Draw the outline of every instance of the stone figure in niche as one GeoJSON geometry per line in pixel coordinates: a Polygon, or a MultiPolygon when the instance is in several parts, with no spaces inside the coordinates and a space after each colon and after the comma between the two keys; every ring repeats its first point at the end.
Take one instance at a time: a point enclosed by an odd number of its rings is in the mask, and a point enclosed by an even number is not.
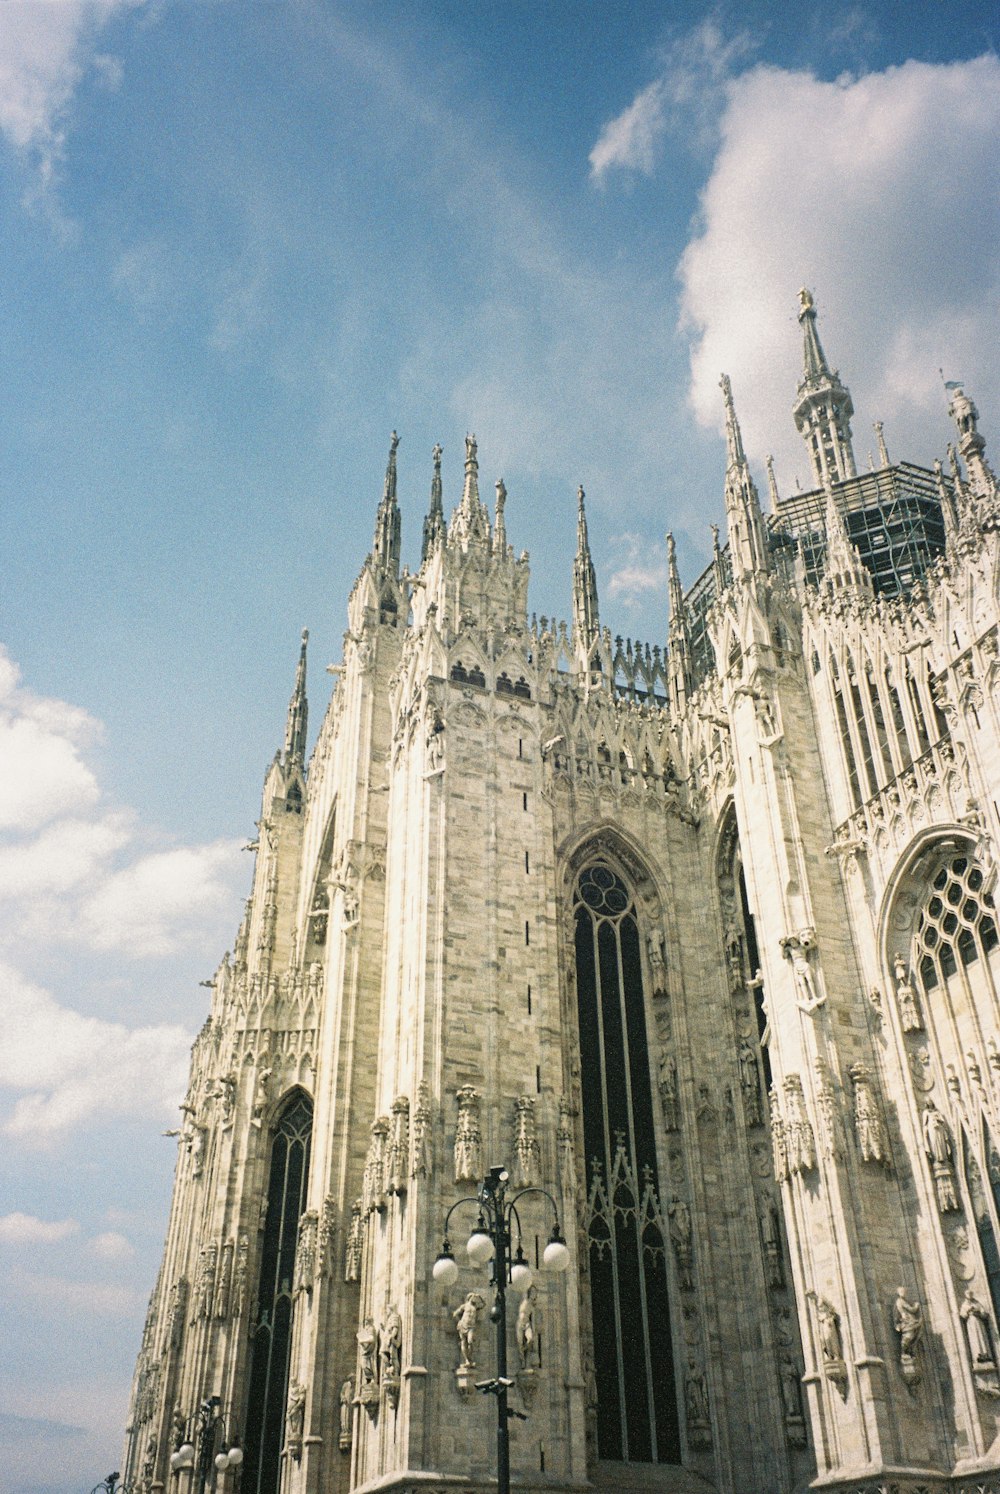
{"type": "Polygon", "coordinates": [[[480,1096],[472,1085],[466,1084],[458,1091],[456,1097],[459,1111],[454,1148],[454,1179],[455,1183],[481,1180],[482,1169],[481,1158],[481,1136],[479,1118],[480,1096]]]}
{"type": "Polygon", "coordinates": [[[966,1291],[958,1312],[964,1323],[973,1369],[986,1371],[996,1369],[991,1340],[989,1311],[976,1296],[971,1285],[966,1291]]]}
{"type": "Polygon", "coordinates": [[[517,1185],[523,1187],[531,1186],[536,1180],[535,1176],[538,1157],[538,1146],[534,1108],[534,1098],[524,1095],[516,1100],[514,1149],[517,1166],[517,1185]]]}
{"type": "Polygon", "coordinates": [[[691,1268],[692,1264],[692,1228],[690,1211],[686,1201],[674,1195],[668,1206],[669,1232],[677,1267],[680,1284],[683,1289],[691,1289],[693,1284],[691,1268]]]}
{"type": "Polygon", "coordinates": [[[772,1200],[764,1200],[760,1216],[760,1225],[766,1263],[768,1284],[773,1289],[782,1289],[785,1284],[784,1278],[780,1231],[777,1209],[772,1200]]]}
{"type": "Polygon", "coordinates": [[[435,707],[432,713],[428,728],[427,739],[427,757],[429,774],[434,774],[443,771],[444,765],[445,737],[445,723],[440,709],[435,707]]]}
{"type": "Polygon", "coordinates": [[[807,1295],[814,1303],[817,1315],[820,1345],[823,1361],[823,1371],[827,1378],[840,1385],[845,1384],[847,1377],[846,1366],[844,1362],[839,1314],[831,1303],[811,1290],[807,1295]]]}
{"type": "Polygon", "coordinates": [[[679,1124],[676,1062],[671,1054],[665,1054],[660,1064],[658,1087],[660,1094],[665,1130],[669,1132],[677,1132],[679,1124]]]}
{"type": "Polygon", "coordinates": [[[693,1446],[705,1446],[711,1441],[708,1397],[704,1375],[694,1361],[689,1361],[684,1384],[684,1395],[688,1437],[693,1446]]]}
{"type": "Polygon", "coordinates": [[[230,1073],[220,1080],[218,1093],[221,1103],[222,1127],[227,1128],[232,1124],[235,1110],[237,1091],[237,1083],[234,1075],[230,1073]]]}
{"type": "Polygon", "coordinates": [[[352,1207],[352,1214],[345,1247],[345,1260],[344,1279],[348,1282],[356,1282],[360,1280],[361,1266],[364,1238],[364,1216],[362,1206],[362,1200],[358,1197],[352,1207]]]}
{"type": "Polygon", "coordinates": [[[920,1377],[916,1361],[916,1351],[922,1337],[924,1324],[921,1306],[917,1301],[908,1301],[905,1287],[899,1286],[892,1310],[893,1327],[900,1339],[900,1371],[905,1381],[911,1385],[917,1383],[920,1377]]]}
{"type": "Polygon", "coordinates": [[[739,1053],[738,1057],[741,1087],[747,1126],[760,1126],[763,1122],[760,1075],[757,1058],[752,1045],[744,1035],[740,1040],[739,1053]]]}
{"type": "Polygon", "coordinates": [[[814,944],[813,931],[805,928],[796,935],[787,936],[780,941],[784,953],[791,963],[795,982],[797,1004],[803,1011],[810,1012],[822,1005],[825,999],[818,990],[808,958],[808,953],[814,944]]]}
{"type": "Polygon", "coordinates": [[[378,1335],[373,1319],[369,1316],[365,1318],[356,1335],[359,1353],[359,1367],[360,1381],[359,1398],[362,1404],[371,1409],[378,1401],[377,1360],[378,1335]]]}
{"type": "Polygon", "coordinates": [[[204,1126],[196,1124],[192,1130],[189,1141],[189,1151],[192,1161],[192,1178],[197,1179],[201,1177],[204,1170],[207,1141],[207,1132],[204,1126]]]}
{"type": "Polygon", "coordinates": [[[537,1300],[537,1288],[532,1284],[522,1297],[518,1310],[516,1322],[516,1341],[522,1370],[527,1370],[537,1363],[537,1336],[535,1322],[535,1316],[537,1300]]]}
{"type": "Polygon", "coordinates": [[[259,1071],[256,1082],[253,1108],[252,1123],[259,1129],[262,1117],[268,1102],[272,1070],[268,1067],[264,1067],[259,1071]]]}
{"type": "Polygon", "coordinates": [[[401,1365],[402,1329],[402,1319],[394,1304],[387,1308],[380,1332],[380,1357],[383,1377],[399,1378],[401,1365]]]}
{"type": "Polygon", "coordinates": [[[924,1108],[922,1123],[925,1151],[930,1162],[940,1213],[956,1211],[960,1208],[955,1187],[953,1162],[954,1152],[950,1129],[944,1116],[937,1109],[932,1100],[928,1100],[924,1108]]]}
{"type": "Polygon", "coordinates": [[[894,959],[894,970],[896,982],[896,996],[903,1032],[911,1032],[921,1030],[923,1025],[918,999],[914,988],[908,977],[907,965],[898,953],[894,959]]]}
{"type": "Polygon", "coordinates": [[[234,1279],[233,1313],[237,1318],[241,1317],[246,1307],[248,1282],[249,1241],[246,1236],[241,1236],[238,1243],[234,1279]]]}
{"type": "Polygon", "coordinates": [[[576,1172],[573,1121],[576,1113],[568,1097],[564,1096],[559,1099],[559,1118],[556,1136],[559,1166],[559,1179],[563,1196],[568,1199],[572,1199],[576,1191],[576,1172]]]}
{"type": "Polygon", "coordinates": [[[869,1071],[863,1063],[854,1063],[849,1071],[854,1088],[856,1134],[862,1160],[887,1163],[887,1150],[884,1128],[879,1108],[872,1089],[869,1071]]]}
{"type": "Polygon", "coordinates": [[[187,1424],[180,1403],[176,1403],[172,1411],[170,1429],[170,1446],[173,1451],[177,1451],[185,1442],[187,1434],[187,1424]]]}
{"type": "Polygon", "coordinates": [[[418,1083],[416,1102],[413,1112],[411,1162],[411,1177],[424,1177],[429,1175],[431,1170],[430,1139],[430,1127],[431,1115],[429,1087],[424,1079],[418,1083]]]}
{"type": "Polygon", "coordinates": [[[485,1307],[485,1301],[481,1293],[474,1291],[468,1293],[464,1301],[452,1314],[459,1340],[462,1368],[475,1368],[474,1352],[480,1319],[485,1307]]]}
{"type": "Polygon", "coordinates": [[[785,1418],[787,1423],[802,1422],[801,1398],[801,1382],[799,1368],[788,1356],[781,1360],[779,1367],[780,1384],[785,1418]]]}
{"type": "Polygon", "coordinates": [[[147,1440],[141,1471],[141,1484],[144,1489],[150,1489],[155,1471],[156,1456],[158,1447],[157,1436],[151,1434],[147,1440]]]}
{"type": "Polygon", "coordinates": [[[665,997],[667,993],[667,976],[664,952],[664,938],[661,932],[657,930],[648,935],[646,942],[649,961],[653,996],[659,998],[665,997]]]}
{"type": "Polygon", "coordinates": [[[286,1416],[286,1448],[291,1457],[297,1461],[301,1459],[303,1438],[306,1395],[306,1386],[299,1382],[293,1382],[289,1389],[286,1416]]]}
{"type": "Polygon", "coordinates": [[[352,1408],[354,1397],[355,1382],[353,1377],[349,1376],[342,1382],[339,1398],[339,1446],[341,1453],[349,1450],[352,1444],[352,1408]]]}

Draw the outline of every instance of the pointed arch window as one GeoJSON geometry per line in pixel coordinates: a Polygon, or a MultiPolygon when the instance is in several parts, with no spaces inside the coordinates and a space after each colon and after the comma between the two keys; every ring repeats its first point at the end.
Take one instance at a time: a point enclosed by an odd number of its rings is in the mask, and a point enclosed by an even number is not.
{"type": "Polygon", "coordinates": [[[310,1153],[313,1105],[300,1090],[289,1099],[276,1121],[273,1133],[248,1390],[244,1468],[241,1483],[243,1494],[278,1494],[290,1360],[293,1274],[299,1219],[304,1211],[310,1153]]]}
{"type": "Polygon", "coordinates": [[[667,1286],[665,1227],[659,1193],[640,938],[634,898],[617,871],[602,861],[583,869],[576,885],[574,915],[584,1134],[587,1163],[591,1311],[596,1382],[598,1454],[603,1461],[680,1462],[680,1444],[667,1286]]]}

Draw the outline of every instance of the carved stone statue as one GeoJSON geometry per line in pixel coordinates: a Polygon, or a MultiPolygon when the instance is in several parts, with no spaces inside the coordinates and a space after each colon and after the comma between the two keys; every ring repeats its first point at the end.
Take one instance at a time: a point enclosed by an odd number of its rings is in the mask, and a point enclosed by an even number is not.
{"type": "Polygon", "coordinates": [[[669,1132],[677,1132],[679,1123],[676,1062],[672,1055],[668,1053],[661,1059],[658,1085],[661,1101],[665,1130],[669,1132]]]}
{"type": "Polygon", "coordinates": [[[430,1175],[432,1163],[430,1133],[431,1111],[429,1086],[425,1080],[421,1080],[417,1088],[416,1103],[413,1110],[412,1123],[411,1177],[424,1177],[430,1175]]]}
{"type": "Polygon", "coordinates": [[[398,1404],[400,1380],[402,1339],[402,1319],[395,1305],[390,1305],[386,1310],[379,1334],[379,1350],[382,1388],[388,1402],[394,1408],[398,1404]]]}
{"type": "Polygon", "coordinates": [[[535,1316],[537,1300],[537,1288],[532,1284],[522,1297],[518,1310],[516,1322],[516,1341],[522,1370],[528,1370],[537,1360],[537,1336],[535,1324],[535,1316]]]}
{"type": "Polygon", "coordinates": [[[849,1070],[854,1089],[855,1129],[859,1148],[863,1160],[886,1164],[888,1160],[885,1132],[880,1110],[872,1086],[869,1071],[863,1063],[855,1063],[849,1070]]]}
{"type": "Polygon", "coordinates": [[[349,1450],[352,1444],[353,1420],[353,1407],[355,1384],[353,1376],[349,1376],[342,1382],[339,1398],[339,1446],[341,1453],[349,1450]]]}
{"type": "Polygon", "coordinates": [[[577,1182],[576,1171],[573,1122],[575,1115],[571,1102],[565,1095],[559,1099],[559,1118],[556,1136],[558,1156],[560,1186],[565,1199],[571,1199],[575,1196],[577,1182]]]}
{"type": "Polygon", "coordinates": [[[475,1368],[474,1352],[479,1322],[485,1307],[485,1301],[482,1294],[476,1291],[470,1291],[464,1301],[452,1314],[459,1340],[461,1355],[461,1368],[475,1368]]]}
{"type": "Polygon", "coordinates": [[[820,1346],[823,1360],[823,1371],[827,1378],[838,1384],[845,1384],[847,1377],[846,1365],[844,1361],[839,1314],[831,1303],[813,1291],[809,1291],[806,1295],[814,1302],[817,1316],[820,1346]]]}
{"type": "Polygon", "coordinates": [[[760,1215],[760,1228],[767,1270],[768,1285],[774,1289],[781,1289],[785,1285],[783,1269],[780,1228],[777,1210],[772,1200],[764,1200],[760,1215]]]}
{"type": "Polygon", "coordinates": [[[665,997],[667,993],[667,979],[666,964],[664,952],[664,938],[661,932],[658,930],[648,934],[646,942],[651,975],[653,997],[661,998],[665,997]]]}
{"type": "Polygon", "coordinates": [[[536,1127],[534,1099],[530,1096],[521,1095],[516,1102],[514,1150],[517,1164],[516,1184],[521,1187],[528,1187],[535,1183],[538,1159],[538,1143],[536,1135],[536,1127]]]}
{"type": "Polygon", "coordinates": [[[795,982],[797,1003],[803,1011],[811,1012],[822,1005],[825,999],[818,990],[813,973],[809,964],[808,953],[813,946],[813,930],[805,929],[796,934],[784,937],[780,942],[784,953],[791,963],[795,982]]]}
{"type": "Polygon", "coordinates": [[[757,1059],[753,1046],[744,1035],[740,1040],[738,1059],[740,1075],[740,1084],[743,1097],[745,1117],[748,1126],[760,1126],[763,1122],[760,1075],[757,1059]]]}
{"type": "Polygon", "coordinates": [[[359,1398],[362,1404],[369,1408],[378,1401],[377,1360],[378,1334],[373,1320],[370,1316],[365,1318],[356,1335],[359,1353],[359,1369],[360,1379],[359,1398]]]}
{"type": "Polygon", "coordinates": [[[674,1195],[668,1206],[669,1232],[677,1267],[680,1284],[683,1289],[691,1289],[693,1284],[691,1271],[692,1259],[692,1228],[690,1211],[686,1201],[674,1195]]]}
{"type": "Polygon", "coordinates": [[[978,1299],[971,1286],[966,1291],[958,1312],[964,1323],[973,1370],[995,1370],[995,1364],[990,1331],[990,1314],[984,1304],[978,1299]]]}
{"type": "Polygon", "coordinates": [[[897,1292],[892,1311],[893,1326],[900,1339],[900,1371],[907,1384],[915,1384],[920,1378],[916,1361],[916,1351],[922,1337],[924,1324],[921,1307],[917,1301],[910,1302],[907,1298],[905,1287],[899,1286],[897,1292]]]}
{"type": "Polygon", "coordinates": [[[192,1161],[192,1178],[198,1179],[202,1176],[204,1169],[207,1140],[207,1131],[206,1127],[196,1124],[191,1131],[188,1144],[188,1148],[192,1161]]]}
{"type": "Polygon", "coordinates": [[[286,1415],[286,1449],[291,1457],[297,1461],[301,1459],[302,1451],[306,1397],[307,1393],[305,1385],[300,1382],[293,1382],[289,1388],[286,1415]]]}
{"type": "Polygon", "coordinates": [[[937,1109],[932,1100],[928,1100],[925,1105],[922,1120],[925,1151],[930,1162],[940,1213],[958,1211],[959,1204],[955,1188],[953,1160],[954,1152],[950,1128],[944,1116],[937,1109]]]}
{"type": "Polygon", "coordinates": [[[472,1085],[466,1084],[457,1092],[458,1114],[454,1151],[454,1182],[473,1182],[481,1180],[482,1171],[481,1152],[481,1136],[479,1118],[480,1096],[472,1085]]]}
{"type": "Polygon", "coordinates": [[[362,1200],[359,1198],[354,1201],[345,1247],[345,1258],[344,1279],[348,1282],[360,1281],[362,1255],[364,1239],[364,1217],[362,1209],[362,1200]]]}
{"type": "Polygon", "coordinates": [[[907,967],[901,956],[897,954],[894,959],[894,970],[896,981],[896,998],[903,1032],[921,1031],[923,1024],[918,1000],[915,990],[908,977],[907,967]]]}
{"type": "Polygon", "coordinates": [[[711,1429],[708,1398],[704,1375],[693,1360],[688,1363],[684,1386],[684,1395],[688,1440],[694,1446],[707,1446],[711,1440],[711,1429]]]}

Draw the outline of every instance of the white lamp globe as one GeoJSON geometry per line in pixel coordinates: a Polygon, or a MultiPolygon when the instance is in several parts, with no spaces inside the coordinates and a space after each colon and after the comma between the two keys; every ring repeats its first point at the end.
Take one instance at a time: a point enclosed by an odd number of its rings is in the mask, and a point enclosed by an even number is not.
{"type": "Polygon", "coordinates": [[[242,1464],[244,1457],[243,1448],[237,1445],[232,1447],[229,1451],[228,1456],[228,1463],[234,1468],[238,1467],[242,1464]]]}
{"type": "Polygon", "coordinates": [[[175,1455],[178,1460],[177,1468],[184,1468],[193,1466],[195,1452],[193,1444],[186,1442],[180,1447],[175,1455]]]}
{"type": "Polygon", "coordinates": [[[445,1286],[452,1286],[458,1278],[458,1266],[452,1254],[443,1252],[435,1261],[432,1268],[432,1276],[435,1281],[445,1286]]]}
{"type": "Polygon", "coordinates": [[[215,1457],[214,1462],[216,1469],[221,1472],[226,1470],[230,1466],[228,1453],[224,1452],[220,1452],[215,1457]]]}
{"type": "Polygon", "coordinates": [[[466,1248],[470,1259],[475,1265],[485,1265],[491,1258],[494,1252],[494,1246],[491,1238],[483,1229],[476,1229],[469,1238],[466,1248]]]}
{"type": "Polygon", "coordinates": [[[519,1293],[524,1293],[532,1283],[533,1275],[531,1268],[524,1260],[514,1262],[511,1268],[510,1277],[510,1283],[513,1290],[519,1293]]]}
{"type": "Polygon", "coordinates": [[[546,1268],[558,1272],[563,1272],[568,1268],[570,1256],[568,1247],[564,1241],[559,1239],[550,1239],[543,1252],[543,1263],[546,1268]]]}

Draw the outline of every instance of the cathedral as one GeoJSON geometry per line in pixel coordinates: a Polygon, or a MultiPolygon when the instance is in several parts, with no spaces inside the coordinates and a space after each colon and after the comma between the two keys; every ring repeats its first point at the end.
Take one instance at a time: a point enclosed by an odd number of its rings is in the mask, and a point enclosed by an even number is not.
{"type": "Polygon", "coordinates": [[[165,1252],[146,1320],[129,1409],[125,1481],[142,1494],[482,1493],[496,1482],[498,1378],[508,1402],[510,1479],[515,1488],[778,1494],[815,1487],[850,1494],[993,1494],[1000,1489],[1000,937],[994,900],[1000,830],[1000,496],[971,397],[948,385],[956,440],[934,469],[891,459],[877,423],[877,459],[859,473],[852,450],[852,397],[824,353],[811,294],[800,292],[803,367],[791,411],[811,462],[811,490],[781,496],[769,462],[765,505],[747,463],[730,382],[724,376],[726,528],[703,575],[685,593],[669,536],[663,646],[621,640],[602,627],[581,488],[569,623],[528,614],[528,557],[508,543],[503,481],[491,512],[480,496],[476,439],[467,437],[461,498],[447,518],[438,446],[417,571],[402,566],[394,434],[373,539],[348,601],[343,655],[312,752],[308,753],[305,633],[282,744],[265,774],[251,894],[236,939],[213,978],[210,1014],[194,1043],[165,1252]],[[477,1248],[476,1192],[505,1169],[512,1253],[501,1292],[477,1248]],[[569,1269],[544,1269],[562,1237],[569,1269]]]}

